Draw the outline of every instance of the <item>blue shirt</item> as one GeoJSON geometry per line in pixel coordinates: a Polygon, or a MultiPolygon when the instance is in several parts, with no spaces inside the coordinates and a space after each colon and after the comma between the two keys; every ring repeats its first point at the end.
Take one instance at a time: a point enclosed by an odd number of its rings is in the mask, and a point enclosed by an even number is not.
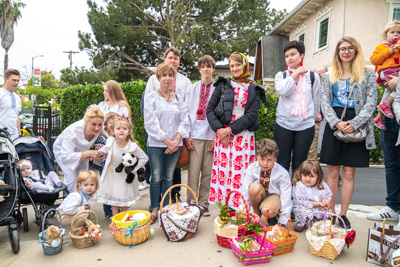
{"type": "MultiPolygon", "coordinates": [[[[350,92],[351,88],[350,78],[345,78],[347,79],[341,79],[339,83],[335,83],[333,86],[333,98],[332,107],[342,107],[344,108],[348,100],[348,96],[350,92]]],[[[354,108],[354,94],[352,94],[349,100],[348,106],[346,107],[350,108],[354,108]]]]}

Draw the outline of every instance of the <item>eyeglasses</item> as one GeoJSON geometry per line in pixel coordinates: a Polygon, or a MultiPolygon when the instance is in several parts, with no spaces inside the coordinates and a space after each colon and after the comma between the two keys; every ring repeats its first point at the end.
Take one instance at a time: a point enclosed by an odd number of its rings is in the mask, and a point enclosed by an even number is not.
{"type": "Polygon", "coordinates": [[[351,46],[352,47],[349,47],[345,48],[347,47],[342,47],[337,50],[341,53],[344,53],[348,51],[350,53],[354,52],[355,50],[355,48],[351,46]]]}

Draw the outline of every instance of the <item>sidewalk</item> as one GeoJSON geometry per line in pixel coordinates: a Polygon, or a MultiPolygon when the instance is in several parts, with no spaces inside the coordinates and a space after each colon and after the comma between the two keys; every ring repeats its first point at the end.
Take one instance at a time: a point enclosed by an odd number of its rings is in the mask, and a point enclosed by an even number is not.
{"type": "MultiPolygon", "coordinates": [[[[62,253],[51,257],[45,256],[37,236],[39,228],[32,222],[30,226],[30,231],[25,233],[21,226],[19,231],[20,237],[20,252],[16,255],[12,253],[8,237],[8,231],[6,227],[0,227],[0,266],[55,266],[59,265],[68,266],[166,266],[200,266],[215,267],[222,266],[226,267],[237,266],[243,266],[234,256],[231,250],[219,246],[213,230],[214,225],[213,221],[219,212],[217,207],[210,205],[211,217],[202,217],[198,231],[194,237],[178,243],[168,242],[163,231],[159,226],[157,221],[152,227],[156,233],[143,243],[131,248],[121,245],[115,241],[107,226],[111,222],[105,220],[101,205],[94,201],[92,206],[99,219],[99,223],[104,231],[100,241],[93,247],[82,249],[75,248],[72,243],[64,244],[62,253]]],[[[311,255],[309,245],[304,232],[300,233],[293,252],[271,258],[270,265],[279,266],[375,266],[365,262],[368,233],[368,228],[373,227],[374,222],[366,219],[366,214],[382,207],[371,207],[360,205],[351,205],[348,217],[357,233],[356,241],[349,250],[344,248],[341,255],[334,261],[311,255]]],[[[149,205],[149,189],[141,192],[142,199],[130,209],[141,210],[147,210],[149,205]]],[[[28,206],[30,222],[34,218],[32,208],[28,206]]],[[[182,171],[182,180],[186,182],[187,171],[182,171]]],[[[186,189],[182,188],[183,194],[182,200],[186,199],[186,189]]],[[[389,222],[394,225],[398,222],[389,222]]]]}

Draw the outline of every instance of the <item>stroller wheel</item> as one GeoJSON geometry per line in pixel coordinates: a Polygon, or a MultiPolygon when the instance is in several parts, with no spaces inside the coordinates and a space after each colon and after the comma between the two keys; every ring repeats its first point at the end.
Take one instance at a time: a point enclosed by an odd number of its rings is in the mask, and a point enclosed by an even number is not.
{"type": "Polygon", "coordinates": [[[23,218],[23,226],[24,232],[28,232],[29,230],[28,217],[27,208],[23,208],[22,210],[23,218]]]}
{"type": "Polygon", "coordinates": [[[20,241],[19,234],[17,230],[18,229],[12,229],[14,230],[9,229],[9,238],[11,245],[13,253],[16,254],[19,252],[20,248],[20,241]]]}

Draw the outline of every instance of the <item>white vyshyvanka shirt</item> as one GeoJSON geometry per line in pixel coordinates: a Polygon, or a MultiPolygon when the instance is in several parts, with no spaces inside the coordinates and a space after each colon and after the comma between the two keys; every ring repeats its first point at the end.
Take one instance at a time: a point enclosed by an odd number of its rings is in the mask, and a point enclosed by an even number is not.
{"type": "MultiPolygon", "coordinates": [[[[269,189],[269,194],[275,194],[279,195],[281,202],[281,213],[286,215],[290,217],[292,207],[292,203],[291,199],[292,195],[292,188],[291,179],[288,171],[279,164],[275,162],[271,172],[270,178],[269,189]]],[[[257,161],[249,166],[245,177],[244,182],[243,188],[246,189],[242,193],[248,203],[251,203],[249,198],[248,191],[249,186],[254,182],[260,183],[260,178],[261,168],[257,161]]],[[[288,217],[284,216],[280,216],[279,223],[287,225],[288,217]]]]}
{"type": "MultiPolygon", "coordinates": [[[[207,118],[204,120],[197,120],[197,113],[199,105],[201,91],[201,87],[202,81],[199,81],[194,84],[190,88],[187,93],[186,100],[185,100],[189,115],[189,131],[190,135],[193,139],[208,140],[214,140],[215,136],[215,132],[211,128],[208,122],[207,118]]],[[[213,84],[211,87],[209,97],[210,98],[215,88],[213,84]]]]}
{"type": "Polygon", "coordinates": [[[305,98],[307,109],[307,117],[305,120],[300,113],[300,116],[292,115],[292,109],[295,101],[297,84],[290,75],[290,73],[286,70],[286,78],[283,80],[283,72],[278,72],[275,77],[275,89],[279,96],[279,100],[276,115],[276,123],[286,129],[293,131],[301,131],[310,128],[315,125],[315,119],[319,112],[320,108],[319,92],[320,82],[319,75],[314,72],[314,83],[311,88],[310,70],[305,75],[305,98]]]}
{"type": "Polygon", "coordinates": [[[152,147],[168,147],[163,141],[166,137],[167,138],[173,141],[176,137],[177,132],[181,133],[182,137],[178,145],[182,147],[182,139],[188,137],[188,115],[186,106],[182,97],[179,95],[169,103],[166,99],[160,96],[154,91],[148,94],[144,99],[144,121],[145,129],[148,134],[147,146],[152,147]]]}
{"type": "Polygon", "coordinates": [[[103,101],[98,104],[99,109],[103,112],[104,116],[105,115],[111,112],[117,113],[118,115],[127,117],[129,116],[129,112],[127,107],[122,102],[119,106],[119,104],[114,104],[109,106],[103,101]]]}

